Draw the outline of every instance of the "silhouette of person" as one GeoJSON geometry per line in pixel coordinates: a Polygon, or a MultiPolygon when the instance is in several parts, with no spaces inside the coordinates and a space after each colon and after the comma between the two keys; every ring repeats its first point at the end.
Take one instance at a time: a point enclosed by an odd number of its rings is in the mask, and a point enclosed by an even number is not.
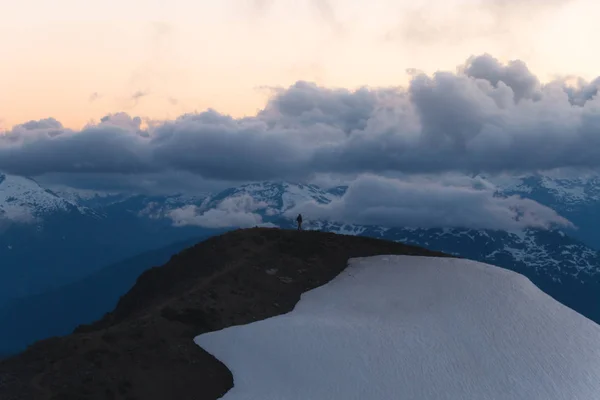
{"type": "Polygon", "coordinates": [[[302,221],[303,221],[301,213],[300,215],[299,213],[296,219],[296,220],[298,224],[298,230],[301,230],[302,229],[301,224],[302,226],[302,221]]]}

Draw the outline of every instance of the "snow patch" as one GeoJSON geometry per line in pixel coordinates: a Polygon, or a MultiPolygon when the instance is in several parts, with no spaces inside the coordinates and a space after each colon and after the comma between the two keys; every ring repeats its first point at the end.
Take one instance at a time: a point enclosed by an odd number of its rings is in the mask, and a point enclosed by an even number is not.
{"type": "Polygon", "coordinates": [[[304,294],[292,312],[262,321],[196,336],[195,342],[229,367],[234,377],[234,388],[224,396],[224,400],[247,399],[276,400],[303,399],[454,399],[468,400],[503,399],[554,400],[595,399],[600,391],[600,326],[554,300],[521,275],[490,265],[459,259],[399,256],[380,256],[350,260],[350,266],[332,282],[304,294]]]}

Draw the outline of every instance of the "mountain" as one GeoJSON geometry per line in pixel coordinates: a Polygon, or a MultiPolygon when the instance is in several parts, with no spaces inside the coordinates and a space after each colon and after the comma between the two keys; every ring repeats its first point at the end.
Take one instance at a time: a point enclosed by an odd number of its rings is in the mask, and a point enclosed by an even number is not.
{"type": "Polygon", "coordinates": [[[389,228],[362,226],[315,221],[307,225],[307,229],[315,229],[331,232],[379,238],[411,244],[502,267],[519,273],[530,279],[534,284],[557,300],[600,324],[600,309],[596,306],[600,300],[600,253],[595,250],[557,230],[527,229],[517,233],[503,231],[450,228],[425,229],[389,228]]]}
{"type": "Polygon", "coordinates": [[[223,231],[195,226],[175,227],[170,219],[160,217],[160,207],[179,207],[195,199],[176,200],[172,197],[156,199],[151,197],[123,195],[89,196],[88,201],[76,202],[83,196],[75,196],[73,192],[67,197],[41,186],[33,179],[0,174],[0,271],[0,306],[12,299],[38,294],[81,279],[101,268],[147,251],[154,250],[182,240],[217,233],[223,231]],[[98,198],[108,201],[91,201],[98,198]]]}
{"type": "Polygon", "coordinates": [[[253,361],[254,373],[269,373],[268,385],[276,391],[264,397],[258,382],[252,382],[263,398],[288,398],[285,385],[295,389],[304,381],[301,396],[333,398],[324,388],[337,388],[338,394],[377,399],[375,391],[387,398],[393,382],[399,392],[414,397],[447,383],[447,393],[466,399],[493,398],[500,389],[505,398],[570,398],[587,398],[598,391],[600,327],[547,297],[524,278],[509,271],[454,258],[417,247],[377,239],[320,232],[257,228],[235,231],[209,239],[178,254],[165,265],[145,271],[112,312],[94,324],[79,327],[73,335],[40,341],[19,355],[0,362],[0,399],[166,399],[213,399],[251,394],[247,378],[249,357],[260,357],[260,362],[253,361]],[[238,363],[222,353],[223,337],[240,338],[230,346],[250,344],[247,332],[268,332],[268,336],[252,338],[256,347],[246,347],[236,353],[238,363]],[[382,259],[355,259],[380,255],[388,255],[388,261],[382,259]],[[300,352],[293,362],[280,356],[300,352]],[[382,386],[364,383],[372,375],[382,386]],[[397,260],[389,255],[420,256],[397,260]],[[303,391],[314,387],[312,396],[303,391]]]}
{"type": "Polygon", "coordinates": [[[114,311],[96,323],[78,328],[77,333],[61,338],[53,338],[38,342],[19,355],[0,362],[0,399],[99,399],[114,398],[167,399],[218,398],[234,384],[228,369],[193,343],[193,338],[200,333],[216,330],[235,324],[243,324],[291,311],[303,292],[328,282],[345,268],[349,258],[385,254],[443,255],[412,246],[366,238],[342,236],[316,232],[298,232],[276,229],[252,229],[235,231],[209,239],[180,253],[163,266],[144,272],[130,291],[120,299],[114,311]]]}
{"type": "Polygon", "coordinates": [[[160,249],[144,253],[116,264],[103,268],[79,281],[36,295],[12,300],[0,308],[0,356],[17,353],[35,341],[49,337],[68,334],[80,324],[93,322],[115,307],[120,297],[132,287],[141,273],[153,267],[166,263],[172,256],[206,238],[198,237],[184,241],[175,243],[160,249]]]}
{"type": "Polygon", "coordinates": [[[337,197],[334,193],[327,192],[315,185],[307,184],[296,184],[288,182],[255,182],[228,189],[208,198],[205,208],[209,209],[216,206],[221,202],[229,198],[248,196],[258,203],[265,203],[266,207],[263,213],[267,216],[271,215],[276,216],[284,213],[294,207],[307,201],[314,201],[320,204],[327,204],[332,200],[337,197]]]}
{"type": "Polygon", "coordinates": [[[202,334],[195,338],[195,343],[225,364],[234,374],[234,388],[224,396],[223,400],[254,399],[386,399],[530,399],[534,400],[587,398],[600,391],[600,327],[552,299],[521,275],[488,265],[459,259],[401,256],[378,256],[350,260],[348,268],[329,283],[305,293],[291,312],[262,321],[202,334]]]}
{"type": "MultiPolygon", "coordinates": [[[[317,229],[347,234],[354,234],[406,242],[484,262],[490,262],[523,274],[560,301],[574,308],[583,314],[600,322],[600,312],[590,305],[595,304],[600,260],[597,252],[561,231],[528,230],[510,233],[501,231],[462,229],[423,229],[385,228],[374,226],[361,226],[321,221],[311,221],[309,216],[305,223],[306,229],[317,229]]],[[[121,233],[118,246],[137,248],[139,253],[163,246],[192,237],[219,233],[213,228],[196,225],[198,221],[174,225],[171,211],[192,206],[195,214],[209,214],[219,211],[214,218],[219,224],[236,213],[251,213],[257,217],[249,220],[253,224],[264,223],[282,227],[293,227],[292,221],[284,214],[295,206],[310,201],[326,204],[344,194],[346,187],[340,187],[324,190],[315,185],[305,185],[286,182],[257,182],[225,190],[219,193],[196,197],[179,195],[165,196],[149,196],[69,190],[64,189],[55,191],[71,201],[78,201],[101,217],[101,223],[94,226],[106,238],[121,233]],[[144,240],[145,247],[135,245],[138,238],[144,240]]],[[[494,183],[495,187],[502,187],[506,194],[520,186],[514,180],[494,183]]],[[[124,254],[117,262],[134,255],[133,250],[124,254]]],[[[233,218],[231,224],[249,221],[233,218]]],[[[224,225],[218,229],[234,229],[224,225]]]]}
{"type": "MultiPolygon", "coordinates": [[[[98,317],[109,310],[116,299],[131,285],[134,274],[164,262],[165,253],[157,250],[156,258],[152,258],[153,251],[182,242],[218,234],[233,228],[224,223],[230,217],[232,226],[242,221],[248,226],[263,224],[292,228],[295,224],[284,214],[298,204],[310,201],[326,204],[344,194],[346,187],[324,190],[314,185],[305,185],[286,182],[258,182],[203,196],[152,196],[86,191],[64,188],[47,191],[33,181],[21,178],[36,190],[31,191],[21,190],[19,197],[25,199],[33,193],[65,205],[70,213],[35,213],[36,207],[30,205],[31,213],[40,216],[41,225],[14,223],[24,231],[21,237],[14,228],[10,234],[0,234],[0,243],[7,239],[11,244],[0,248],[0,292],[5,298],[0,298],[0,325],[18,315],[22,322],[0,330],[0,350],[20,348],[32,340],[66,332],[74,326],[98,317]],[[65,307],[79,292],[101,290],[102,284],[93,289],[88,283],[95,279],[113,287],[95,301],[89,297],[65,307]],[[171,212],[191,207],[193,211],[184,215],[201,214],[213,217],[176,224],[171,212]],[[101,271],[114,271],[106,281],[94,273],[101,271]],[[235,216],[249,214],[256,216],[248,220],[241,220],[235,216]],[[123,261],[137,255],[146,262],[123,261]],[[63,316],[49,317],[64,307],[63,316]],[[218,227],[201,225],[216,222],[218,227]],[[123,269],[123,277],[116,272],[123,269]],[[119,266],[102,269],[113,264],[119,266]]],[[[388,228],[316,221],[307,216],[305,228],[405,242],[486,263],[490,263],[521,273],[557,300],[595,321],[600,322],[600,312],[595,305],[600,301],[600,285],[599,281],[600,257],[596,251],[562,231],[526,230],[520,232],[462,229],[422,229],[388,228]]],[[[45,204],[40,201],[21,202],[25,204],[45,204]]],[[[515,185],[503,182],[506,191],[515,185]]]]}
{"type": "MultiPolygon", "coordinates": [[[[364,226],[315,220],[309,220],[304,223],[305,229],[320,230],[342,234],[366,236],[407,243],[503,267],[524,275],[540,288],[562,303],[574,309],[600,324],[600,310],[596,305],[600,300],[600,253],[587,245],[561,230],[526,229],[515,232],[453,228],[416,229],[412,228],[385,228],[377,226],[364,226]]],[[[293,228],[296,224],[283,214],[295,205],[310,201],[326,204],[345,193],[346,187],[337,187],[327,192],[314,185],[296,185],[289,183],[264,182],[247,185],[225,191],[205,202],[205,207],[198,212],[204,212],[218,206],[219,202],[246,195],[263,206],[252,211],[265,221],[284,228],[293,228]]],[[[518,186],[513,183],[503,182],[506,193],[518,186]]],[[[590,194],[589,201],[595,197],[590,194]]]]}
{"type": "Polygon", "coordinates": [[[561,176],[557,174],[547,174],[537,173],[528,175],[513,177],[491,177],[481,176],[484,180],[488,181],[497,188],[498,193],[505,195],[517,195],[534,200],[553,209],[576,225],[578,229],[566,229],[568,234],[582,241],[592,248],[600,250],[600,198],[600,174],[582,174],[561,176]]]}
{"type": "Polygon", "coordinates": [[[50,190],[42,188],[35,180],[28,178],[4,174],[0,173],[0,217],[6,229],[9,223],[21,222],[30,223],[41,223],[45,217],[58,213],[68,213],[72,212],[84,214],[88,213],[92,214],[91,210],[78,206],[77,204],[60,197],[50,190]]]}
{"type": "MultiPolygon", "coordinates": [[[[94,225],[99,218],[93,211],[63,199],[51,191],[43,188],[31,179],[0,174],[0,260],[0,303],[7,298],[37,290],[42,285],[50,284],[65,277],[70,266],[77,267],[68,263],[66,254],[81,252],[86,255],[89,248],[81,239],[76,227],[94,225]],[[53,263],[49,269],[48,262],[53,263]]],[[[94,264],[93,258],[89,263],[94,264]]]]}

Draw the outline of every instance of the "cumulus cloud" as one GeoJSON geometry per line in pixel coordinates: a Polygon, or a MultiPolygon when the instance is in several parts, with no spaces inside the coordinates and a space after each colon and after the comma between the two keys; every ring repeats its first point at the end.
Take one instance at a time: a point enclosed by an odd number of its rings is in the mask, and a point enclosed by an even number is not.
{"type": "Polygon", "coordinates": [[[264,108],[255,116],[236,119],[213,110],[183,115],[175,120],[152,124],[142,129],[141,119],[122,113],[104,117],[99,124],[90,124],[80,131],[66,129],[53,119],[27,122],[0,136],[0,170],[18,174],[39,175],[50,173],[151,174],[172,171],[185,171],[209,180],[235,181],[281,179],[302,180],[318,174],[403,173],[440,173],[450,171],[465,173],[481,173],[520,172],[571,167],[600,167],[600,101],[597,96],[598,80],[590,82],[579,80],[576,86],[563,79],[542,85],[522,61],[514,61],[505,66],[488,54],[471,58],[456,72],[438,72],[432,76],[415,72],[407,88],[361,88],[355,91],[326,88],[300,81],[288,88],[276,90],[264,108]]]}
{"type": "Polygon", "coordinates": [[[168,215],[172,219],[174,226],[184,226],[191,225],[209,228],[222,228],[237,227],[242,228],[272,225],[264,223],[262,217],[257,211],[269,207],[266,203],[257,201],[248,195],[227,198],[222,201],[214,208],[204,211],[199,207],[192,205],[170,211],[168,215]]]}
{"type": "Polygon", "coordinates": [[[466,75],[473,78],[487,80],[497,89],[500,82],[512,90],[515,102],[525,99],[539,100],[541,97],[541,84],[537,77],[529,71],[525,63],[520,60],[516,60],[510,61],[507,65],[503,65],[496,59],[488,54],[476,57],[471,57],[463,69],[466,75]]]}
{"type": "Polygon", "coordinates": [[[477,189],[463,185],[453,186],[433,181],[406,181],[365,174],[352,183],[344,195],[328,204],[319,204],[315,202],[307,202],[288,211],[289,218],[300,212],[308,218],[359,224],[392,227],[416,227],[421,228],[444,227],[457,227],[479,229],[494,229],[516,231],[526,228],[574,227],[571,223],[553,210],[534,201],[516,196],[506,197],[498,197],[492,187],[488,186],[477,189]]]}

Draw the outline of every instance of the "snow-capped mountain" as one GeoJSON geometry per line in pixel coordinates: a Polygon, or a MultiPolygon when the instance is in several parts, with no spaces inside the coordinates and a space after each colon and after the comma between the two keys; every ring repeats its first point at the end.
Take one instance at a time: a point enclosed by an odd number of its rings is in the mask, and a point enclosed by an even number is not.
{"type": "Polygon", "coordinates": [[[577,229],[566,229],[565,232],[592,247],[600,250],[600,174],[572,175],[544,174],[538,173],[515,177],[480,177],[485,181],[489,182],[501,195],[516,195],[534,200],[553,209],[576,225],[577,229]]]}
{"type": "Polygon", "coordinates": [[[82,214],[91,213],[90,210],[64,198],[49,190],[42,187],[34,180],[29,178],[4,174],[0,173],[0,218],[14,222],[23,222],[27,223],[43,221],[43,218],[54,213],[59,213],[78,212],[82,214]]]}
{"type": "Polygon", "coordinates": [[[181,194],[167,195],[163,196],[157,195],[144,195],[128,193],[114,192],[108,192],[62,187],[51,189],[54,193],[72,202],[95,210],[104,215],[110,214],[113,212],[125,211],[132,214],[155,219],[164,217],[170,210],[189,205],[196,205],[200,204],[205,200],[207,196],[194,196],[181,194]]]}
{"type": "MultiPolygon", "coordinates": [[[[65,225],[64,221],[56,221],[53,240],[33,245],[45,248],[59,238],[63,243],[52,250],[69,253],[65,246],[82,240],[87,243],[75,256],[83,259],[91,254],[98,254],[98,265],[77,272],[76,276],[84,276],[100,266],[102,255],[114,255],[105,265],[150,250],[192,237],[239,227],[240,221],[275,225],[282,227],[294,227],[293,222],[286,213],[297,205],[310,201],[326,204],[344,195],[346,187],[325,190],[313,185],[296,184],[287,182],[259,182],[244,185],[204,196],[151,196],[66,190],[51,192],[41,189],[41,193],[59,204],[71,205],[77,209],[90,209],[94,211],[95,223],[79,220],[72,224],[70,232],[61,233],[65,225]],[[249,212],[255,214],[256,218],[240,220],[239,216],[249,212]],[[173,216],[174,210],[186,210],[176,221],[173,216]]],[[[309,216],[304,228],[330,231],[345,234],[369,236],[410,243],[480,261],[494,264],[522,273],[562,302],[600,322],[600,312],[589,309],[597,300],[588,301],[597,284],[600,258],[597,252],[574,238],[569,232],[538,230],[533,229],[512,233],[501,231],[462,229],[423,229],[387,228],[320,221],[311,221],[309,216]]],[[[25,246],[24,242],[13,244],[15,237],[3,245],[6,235],[0,235],[0,256],[8,252],[7,261],[14,257],[16,247],[30,251],[31,245],[25,246]]],[[[503,190],[506,194],[519,189],[522,194],[536,191],[513,182],[503,182],[503,190]]],[[[45,268],[44,273],[60,277],[61,267],[45,268]]],[[[31,269],[21,269],[27,277],[27,282],[31,281],[31,269]]],[[[26,263],[20,258],[19,265],[32,266],[29,255],[26,263]]],[[[65,265],[79,265],[81,261],[70,259],[65,265]]],[[[28,192],[23,189],[21,196],[25,199],[28,192]]],[[[28,292],[27,283],[20,292],[28,292]]]]}
{"type": "MultiPolygon", "coordinates": [[[[600,274],[600,253],[560,230],[527,229],[516,232],[452,228],[417,229],[413,228],[385,228],[377,226],[365,226],[308,219],[305,224],[305,229],[315,229],[343,234],[367,236],[408,243],[503,267],[523,274],[552,296],[583,314],[600,322],[600,312],[595,306],[600,300],[600,274]]],[[[344,194],[345,188],[337,188],[332,191],[325,191],[313,185],[297,185],[289,183],[272,183],[266,182],[247,185],[227,190],[209,198],[197,210],[198,214],[208,213],[228,201],[243,196],[248,196],[263,207],[250,211],[261,216],[263,221],[282,227],[292,228],[296,225],[285,213],[294,206],[310,200],[326,204],[344,194]]],[[[226,218],[228,214],[222,213],[221,217],[226,218]]]]}
{"type": "Polygon", "coordinates": [[[561,207],[568,210],[569,208],[587,204],[600,202],[600,176],[596,175],[570,176],[571,177],[549,174],[536,173],[532,174],[514,177],[490,177],[482,176],[482,178],[489,181],[500,189],[503,193],[512,194],[520,194],[535,197],[544,198],[548,202],[552,202],[554,206],[561,207]]]}
{"type": "Polygon", "coordinates": [[[215,207],[225,199],[245,196],[249,196],[257,203],[261,203],[265,204],[264,211],[265,215],[280,215],[298,205],[308,201],[314,201],[321,204],[326,204],[337,197],[332,193],[328,192],[315,185],[307,184],[298,184],[286,182],[259,182],[255,183],[245,184],[235,188],[231,188],[209,197],[203,207],[209,209],[215,207]]]}
{"type": "Polygon", "coordinates": [[[600,273],[600,253],[558,230],[526,229],[520,232],[510,232],[495,230],[479,230],[459,228],[434,228],[430,229],[410,228],[387,228],[315,221],[308,224],[307,229],[313,229],[353,235],[369,236],[411,244],[463,257],[485,261],[494,265],[505,264],[501,266],[513,269],[522,267],[530,269],[534,273],[548,276],[558,283],[565,277],[585,279],[600,273]]]}
{"type": "Polygon", "coordinates": [[[106,206],[123,201],[132,196],[131,194],[111,191],[104,191],[74,188],[63,186],[56,186],[51,187],[51,191],[62,198],[72,203],[91,208],[96,208],[106,206]]]}
{"type": "Polygon", "coordinates": [[[54,191],[43,187],[32,179],[0,173],[0,304],[13,298],[39,293],[84,277],[100,268],[147,251],[163,247],[175,242],[213,232],[201,227],[174,227],[170,220],[161,217],[160,210],[179,207],[195,199],[176,200],[174,196],[162,198],[73,190],[54,191]]]}

